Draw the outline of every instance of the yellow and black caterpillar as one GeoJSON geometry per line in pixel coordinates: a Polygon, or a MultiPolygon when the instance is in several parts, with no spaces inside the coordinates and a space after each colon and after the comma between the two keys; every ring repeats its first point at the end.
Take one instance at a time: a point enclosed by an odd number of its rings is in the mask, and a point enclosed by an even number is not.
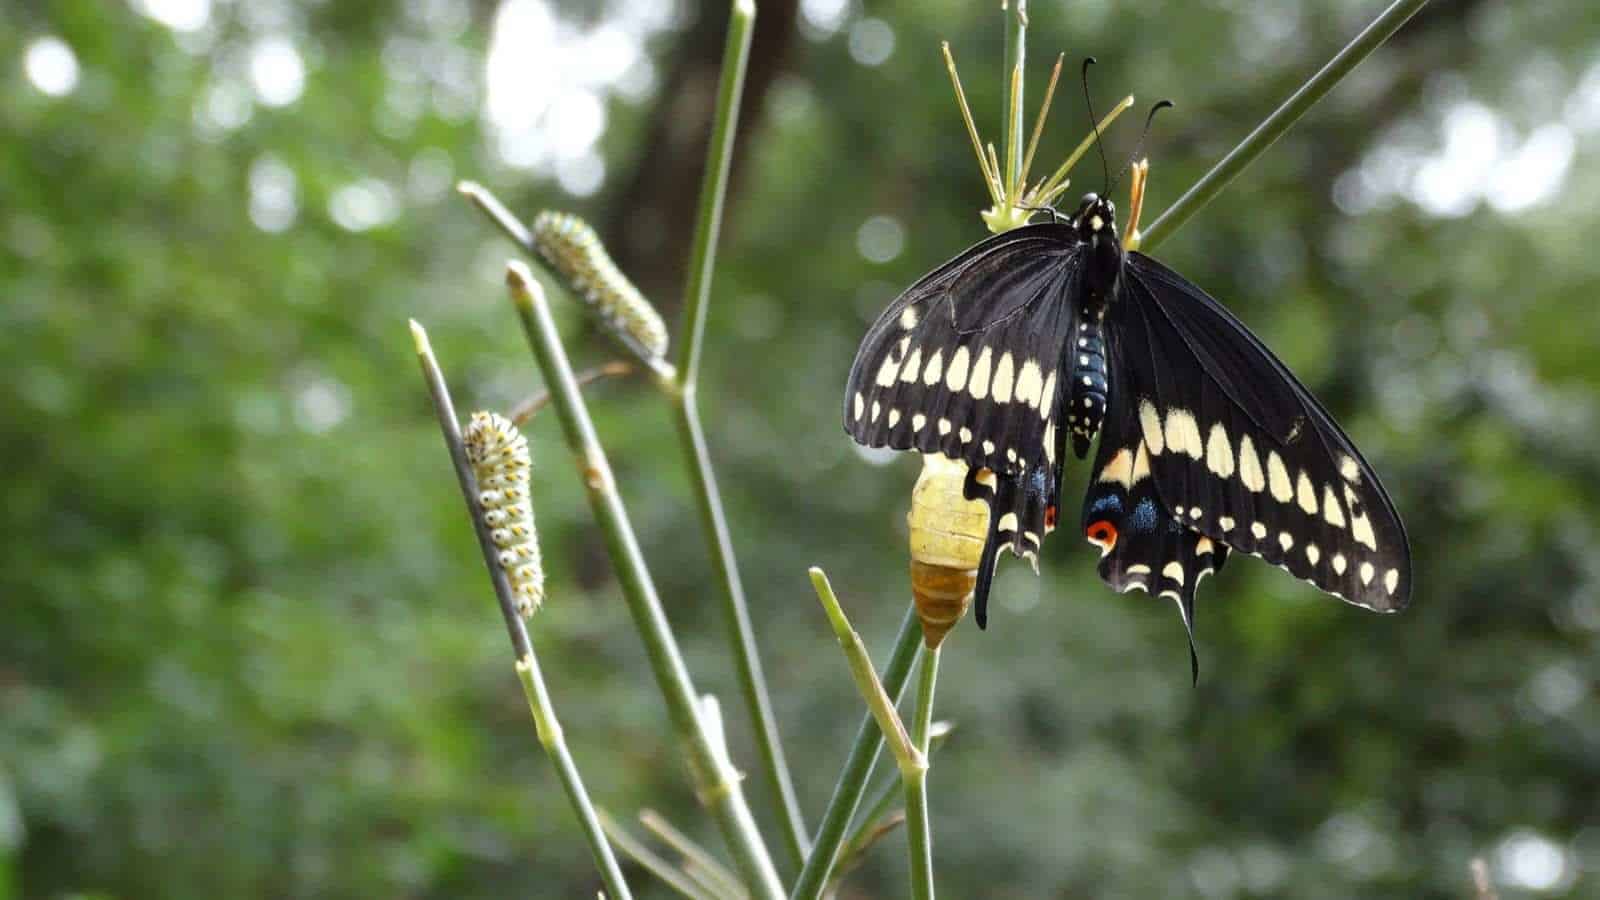
{"type": "Polygon", "coordinates": [[[525,617],[531,616],[541,603],[544,595],[544,576],[528,488],[532,458],[526,439],[508,419],[496,413],[474,412],[463,434],[464,446],[479,486],[478,502],[480,513],[498,550],[498,560],[511,585],[519,613],[525,617]]]}
{"type": "Polygon", "coordinates": [[[592,227],[574,214],[546,210],[538,214],[532,223],[533,245],[542,258],[561,275],[614,333],[650,359],[664,359],[668,345],[668,333],[660,315],[610,258],[592,227]]]}

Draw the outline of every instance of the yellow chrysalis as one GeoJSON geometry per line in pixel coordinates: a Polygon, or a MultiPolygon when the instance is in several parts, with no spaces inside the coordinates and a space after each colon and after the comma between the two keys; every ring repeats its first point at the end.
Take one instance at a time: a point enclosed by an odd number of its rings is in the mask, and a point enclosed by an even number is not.
{"type": "MultiPolygon", "coordinates": [[[[988,533],[989,505],[982,500],[966,500],[962,492],[968,465],[937,454],[924,455],[924,465],[912,493],[912,505],[907,517],[910,528],[911,578],[916,609],[923,628],[925,645],[931,649],[939,646],[948,631],[965,615],[972,601],[981,556],[988,533]]],[[[993,486],[994,475],[986,471],[979,474],[978,482],[993,486]]]]}

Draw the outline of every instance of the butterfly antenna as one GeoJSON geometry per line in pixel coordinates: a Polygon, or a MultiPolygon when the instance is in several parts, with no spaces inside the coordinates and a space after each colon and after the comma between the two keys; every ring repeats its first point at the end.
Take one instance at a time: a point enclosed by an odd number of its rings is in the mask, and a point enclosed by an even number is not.
{"type": "MultiPolygon", "coordinates": [[[[1103,177],[1103,184],[1109,184],[1109,170],[1101,137],[1098,128],[1098,119],[1095,115],[1087,82],[1087,75],[1090,65],[1098,63],[1094,56],[1089,56],[1084,59],[1081,71],[1081,78],[1086,104],[1095,138],[1095,143],[1102,161],[1103,177]]],[[[1102,196],[1109,196],[1109,186],[1107,190],[1102,196]]]]}
{"type": "Polygon", "coordinates": [[[1174,107],[1173,101],[1163,99],[1156,103],[1150,110],[1140,136],[1136,144],[1134,152],[1114,183],[1107,189],[1106,196],[1110,196],[1114,189],[1127,174],[1133,165],[1140,157],[1146,139],[1150,130],[1154,117],[1160,110],[1174,107]]]}

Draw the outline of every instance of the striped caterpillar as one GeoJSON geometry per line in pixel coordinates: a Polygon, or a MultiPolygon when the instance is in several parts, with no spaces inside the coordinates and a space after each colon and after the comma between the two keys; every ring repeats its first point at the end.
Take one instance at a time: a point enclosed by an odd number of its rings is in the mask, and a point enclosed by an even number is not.
{"type": "Polygon", "coordinates": [[[519,613],[525,617],[531,616],[541,603],[544,595],[544,576],[528,489],[531,461],[527,440],[510,421],[496,412],[474,412],[463,436],[467,458],[474,471],[479,487],[478,502],[483,520],[498,551],[497,558],[510,583],[519,613]]]}
{"type": "Polygon", "coordinates": [[[610,258],[592,227],[574,214],[543,210],[532,223],[533,245],[544,260],[567,280],[573,289],[600,317],[615,334],[651,360],[664,358],[668,346],[668,332],[659,314],[610,258]]]}

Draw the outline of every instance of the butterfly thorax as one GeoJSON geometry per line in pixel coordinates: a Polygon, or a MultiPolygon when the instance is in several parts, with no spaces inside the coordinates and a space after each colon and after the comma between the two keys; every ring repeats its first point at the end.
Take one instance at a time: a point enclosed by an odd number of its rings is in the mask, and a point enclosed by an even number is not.
{"type": "Polygon", "coordinates": [[[1113,300],[1123,266],[1123,252],[1115,221],[1115,205],[1110,201],[1091,193],[1086,195],[1073,219],[1073,224],[1081,240],[1086,244],[1087,250],[1084,272],[1085,284],[1084,306],[1092,309],[1097,319],[1102,316],[1106,305],[1113,300]]]}

